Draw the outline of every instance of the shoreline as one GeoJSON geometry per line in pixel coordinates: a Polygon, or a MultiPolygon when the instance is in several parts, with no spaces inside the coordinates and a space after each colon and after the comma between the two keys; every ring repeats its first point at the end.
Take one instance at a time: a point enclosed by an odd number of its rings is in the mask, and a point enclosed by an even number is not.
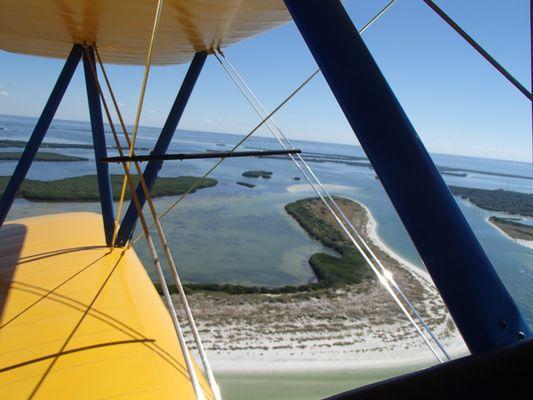
{"type": "Polygon", "coordinates": [[[502,235],[508,239],[527,248],[532,249],[533,249],[533,240],[531,241],[522,239],[518,239],[514,238],[508,234],[502,229],[490,220],[491,216],[489,216],[485,218],[485,220],[490,226],[494,228],[502,235]]]}
{"type": "Polygon", "coordinates": [[[378,225],[377,221],[367,206],[360,202],[358,202],[366,211],[368,216],[367,233],[371,241],[385,252],[391,257],[398,261],[402,266],[418,276],[434,288],[434,285],[430,276],[429,273],[411,262],[407,260],[397,253],[389,246],[384,242],[377,232],[378,225]]]}
{"type": "MultiPolygon", "coordinates": [[[[312,195],[314,192],[310,184],[306,183],[301,183],[303,184],[297,184],[289,185],[286,189],[287,192],[291,193],[295,193],[310,192],[312,195]]],[[[354,188],[347,186],[343,185],[331,184],[324,184],[323,186],[329,191],[349,190],[354,188]]]]}
{"type": "MultiPolygon", "coordinates": [[[[436,364],[437,361],[413,328],[377,282],[373,280],[355,285],[316,292],[291,294],[217,295],[210,293],[197,293],[190,296],[191,306],[196,315],[208,356],[215,372],[224,373],[251,373],[343,371],[396,368],[423,367],[436,364]],[[225,315],[219,322],[220,314],[225,315]]],[[[358,218],[350,218],[387,269],[393,270],[396,279],[451,355],[459,357],[468,353],[462,340],[429,278],[428,274],[400,257],[381,241],[377,233],[377,224],[367,207],[358,202],[364,211],[358,218]]],[[[179,308],[179,299],[173,295],[175,307],[179,308]]],[[[192,341],[188,344],[194,349],[192,341]]]]}

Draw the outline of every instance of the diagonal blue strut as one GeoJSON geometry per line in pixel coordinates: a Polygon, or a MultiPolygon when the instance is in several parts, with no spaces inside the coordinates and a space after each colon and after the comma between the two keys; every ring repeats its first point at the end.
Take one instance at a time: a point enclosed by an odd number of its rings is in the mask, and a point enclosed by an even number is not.
{"type": "Polygon", "coordinates": [[[284,0],[287,7],[359,141],[372,164],[448,308],[471,352],[479,353],[509,345],[531,335],[531,331],[504,285],[499,278],[409,120],[339,0],[284,0]]]}
{"type": "MultiPolygon", "coordinates": [[[[166,153],[195,85],[207,57],[207,52],[197,52],[193,58],[178,94],[171,109],[165,124],[151,154],[154,155],[163,155],[166,153]]],[[[133,234],[138,217],[137,209],[131,200],[128,208],[125,214],[118,233],[116,242],[116,246],[121,247],[127,243],[133,234]]],[[[147,165],[143,174],[148,189],[151,190],[157,178],[159,171],[162,167],[164,161],[150,161],[147,165]]],[[[145,195],[140,183],[136,190],[139,201],[142,209],[146,201],[145,195]]]]}
{"type": "Polygon", "coordinates": [[[8,183],[0,200],[0,227],[3,225],[16,196],[30,168],[49,127],[81,58],[83,51],[81,45],[75,44],[72,48],[68,57],[46,104],[38,120],[27,144],[8,183]]]}
{"type": "Polygon", "coordinates": [[[100,204],[101,206],[106,243],[109,247],[112,241],[115,221],[114,221],[113,198],[108,164],[102,163],[98,160],[107,157],[107,148],[101,106],[99,89],[95,77],[96,70],[94,48],[88,47],[83,57],[83,61],[90,117],[96,165],[100,204]]]}

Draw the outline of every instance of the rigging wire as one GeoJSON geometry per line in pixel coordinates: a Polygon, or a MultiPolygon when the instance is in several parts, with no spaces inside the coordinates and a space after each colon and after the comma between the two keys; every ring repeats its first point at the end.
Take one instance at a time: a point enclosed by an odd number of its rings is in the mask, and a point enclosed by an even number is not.
{"type": "MultiPolygon", "coordinates": [[[[133,202],[140,219],[143,230],[160,284],[162,289],[166,304],[172,320],[189,374],[190,379],[196,395],[197,400],[203,400],[205,397],[196,374],[192,360],[185,341],[183,333],[174,308],[166,280],[152,239],[133,182],[129,170],[129,166],[127,162],[122,163],[124,170],[127,184],[130,190],[133,202]]],[[[87,50],[87,45],[84,49],[86,55],[90,60],[91,72],[96,83],[113,136],[117,150],[121,156],[124,156],[123,150],[111,116],[109,108],[98,79],[94,61],[87,50]]],[[[124,133],[130,145],[129,137],[126,130],[124,133]]],[[[142,180],[142,172],[139,167],[138,172],[142,180]]]]}
{"type": "MultiPolygon", "coordinates": [[[[141,169],[139,162],[135,161],[134,164],[140,183],[142,189],[146,199],[163,248],[175,283],[190,327],[194,338],[211,388],[216,400],[221,398],[220,390],[213,373],[193,315],[190,307],[180,278],[175,264],[163,229],[158,218],[153,199],[148,188],[141,169]]],[[[127,128],[124,123],[120,109],[117,102],[103,63],[96,45],[94,45],[97,58],[109,92],[113,101],[116,112],[118,116],[128,145],[131,143],[127,128]]]]}
{"type": "MultiPolygon", "coordinates": [[[[321,187],[331,203],[338,211],[345,221],[343,223],[324,196],[320,192],[310,178],[299,164],[295,157],[289,154],[290,158],[302,174],[336,221],[368,263],[371,269],[375,274],[415,328],[426,344],[438,360],[440,362],[444,362],[438,354],[425,335],[405,308],[390,286],[389,281],[393,286],[402,296],[404,299],[408,299],[403,292],[393,279],[391,273],[385,269],[381,263],[353,225],[349,219],[319,180],[306,162],[300,155],[296,156],[321,187]],[[346,226],[347,224],[359,240],[375,260],[380,267],[382,271],[378,270],[357,242],[346,226]]],[[[242,84],[233,76],[223,63],[216,53],[215,54],[217,59],[230,78],[236,85],[254,109],[261,119],[263,115],[260,108],[267,114],[266,110],[232,65],[231,67],[235,70],[236,74],[242,82],[242,84]],[[258,106],[253,102],[254,98],[258,106]]],[[[280,136],[293,147],[281,130],[272,119],[266,123],[268,128],[276,139],[285,150],[287,146],[280,137],[280,136]]],[[[422,321],[422,325],[429,331],[431,331],[425,322],[422,321]]],[[[437,343],[440,343],[433,334],[431,335],[437,343]]],[[[227,59],[222,55],[227,64],[231,65],[227,59]]],[[[445,350],[443,352],[448,359],[449,356],[445,350]]],[[[415,308],[414,313],[421,318],[415,308]]],[[[407,304],[414,308],[409,300],[407,304]]],[[[444,347],[440,345],[441,351],[444,347]]]]}
{"type": "MultiPolygon", "coordinates": [[[[366,250],[378,265],[383,276],[388,279],[399,294],[433,340],[448,360],[452,360],[440,341],[426,323],[394,279],[392,274],[386,269],[367,243],[325,187],[305,160],[300,154],[293,155],[289,154],[289,157],[304,176],[315,192],[317,191],[308,175],[301,168],[295,158],[303,165],[330,202],[366,250]]],[[[261,118],[268,112],[243,78],[223,53],[219,51],[222,58],[227,64],[236,77],[233,76],[215,52],[216,57],[222,67],[261,118]]],[[[285,150],[295,148],[277,124],[273,118],[265,124],[276,139],[285,150]],[[278,131],[279,137],[274,131],[278,131]],[[287,143],[285,144],[281,139],[281,138],[287,143]]]]}
{"type": "Polygon", "coordinates": [[[510,83],[530,100],[533,100],[532,95],[520,82],[497,61],[467,33],[449,16],[431,0],[422,0],[456,32],[467,42],[484,58],[506,78],[510,83]]]}
{"type": "MultiPolygon", "coordinates": [[[[158,0],[155,14],[148,48],[146,57],[144,73],[141,88],[135,120],[133,130],[133,138],[129,150],[129,156],[132,157],[136,141],[144,100],[148,80],[151,64],[153,48],[154,48],[156,37],[162,11],[164,0],[158,0]]],[[[118,205],[115,226],[111,243],[114,245],[117,237],[119,224],[121,217],[126,188],[126,176],[125,174],[122,183],[121,192],[118,205]]],[[[130,170],[130,163],[127,163],[127,169],[130,170]]]]}
{"type": "MultiPolygon", "coordinates": [[[[392,289],[388,281],[372,263],[368,257],[332,209],[324,198],[316,189],[308,177],[303,170],[299,168],[306,177],[319,196],[346,233],[350,239],[362,254],[389,293],[397,303],[431,350],[440,363],[443,361],[414,320],[392,289]]],[[[230,151],[230,153],[234,151],[264,124],[269,122],[270,118],[280,109],[311,80],[321,71],[317,70],[312,74],[294,91],[277,107],[237,144],[230,151]]],[[[163,213],[159,217],[159,219],[163,218],[189,194],[192,190],[196,188],[199,183],[219,166],[225,159],[221,159],[210,168],[203,176],[199,178],[189,187],[185,193],[181,196],[163,213]]],[[[392,0],[373,18],[361,29],[361,33],[373,24],[380,17],[394,4],[396,0],[392,0]]],[[[134,243],[141,237],[137,236],[133,243],[134,243]]],[[[445,351],[444,354],[449,357],[445,351]]],[[[411,306],[413,304],[408,302],[411,306]]]]}
{"type": "MultiPolygon", "coordinates": [[[[318,69],[309,76],[297,87],[264,119],[257,125],[240,141],[228,152],[232,153],[250,137],[272,117],[280,110],[297,94],[316,76],[320,73],[320,69],[318,69]]],[[[159,216],[159,220],[163,219],[166,215],[187,197],[193,190],[197,188],[201,181],[212,173],[224,160],[223,158],[217,162],[200,177],[195,180],[183,194],[162,213],[159,216]]],[[[364,25],[359,32],[361,34],[367,30],[371,26],[388,11],[397,0],[391,0],[389,3],[364,25]]],[[[143,235],[138,234],[133,241],[133,244],[137,243],[143,235]]]]}

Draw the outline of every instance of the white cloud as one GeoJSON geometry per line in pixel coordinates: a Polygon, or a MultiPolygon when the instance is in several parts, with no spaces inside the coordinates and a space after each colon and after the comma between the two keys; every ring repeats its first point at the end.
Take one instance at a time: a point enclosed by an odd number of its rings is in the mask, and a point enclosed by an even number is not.
{"type": "Polygon", "coordinates": [[[1,87],[0,89],[0,96],[9,96],[9,92],[6,92],[8,91],[2,89],[1,87]]]}

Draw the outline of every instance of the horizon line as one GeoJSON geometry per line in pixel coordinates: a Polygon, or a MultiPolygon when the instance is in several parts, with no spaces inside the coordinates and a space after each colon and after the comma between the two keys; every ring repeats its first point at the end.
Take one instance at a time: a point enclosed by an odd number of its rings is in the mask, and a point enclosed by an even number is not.
{"type": "MultiPolygon", "coordinates": [[[[525,160],[496,158],[461,154],[434,152],[429,150],[424,143],[424,146],[429,154],[460,157],[484,159],[487,160],[502,161],[524,163],[533,166],[533,160],[525,160]]],[[[303,139],[297,139],[291,138],[291,140],[315,143],[339,145],[345,145],[357,147],[364,151],[360,144],[343,142],[331,142],[317,140],[303,139]]],[[[194,129],[185,129],[177,127],[176,131],[185,131],[203,133],[207,133],[237,136],[243,136],[239,134],[232,132],[209,131],[194,129]]],[[[22,118],[29,118],[38,119],[40,116],[17,115],[0,113],[0,116],[22,118]]],[[[90,124],[90,120],[82,120],[59,118],[52,118],[55,120],[70,122],[85,123],[90,124]]],[[[138,126],[142,128],[162,129],[162,126],[143,125],[145,124],[138,126]]],[[[270,136],[258,134],[253,137],[261,136],[259,137],[271,138],[270,136]]],[[[104,122],[104,126],[110,126],[109,123],[104,122]]],[[[358,139],[354,132],[355,139],[358,139]]],[[[132,124],[128,124],[126,125],[133,126],[132,124]]]]}

